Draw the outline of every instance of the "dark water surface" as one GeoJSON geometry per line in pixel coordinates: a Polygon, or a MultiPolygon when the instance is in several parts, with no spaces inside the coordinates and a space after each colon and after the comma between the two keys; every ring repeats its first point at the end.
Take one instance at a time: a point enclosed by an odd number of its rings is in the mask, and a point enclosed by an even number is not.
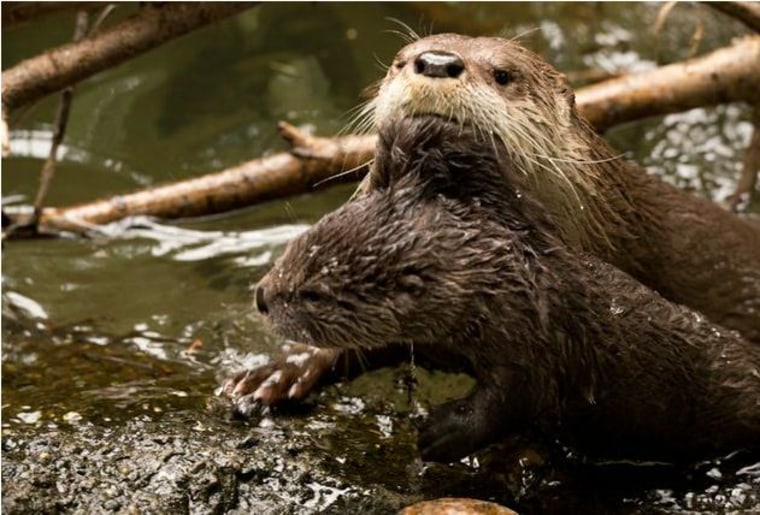
{"type": "MultiPolygon", "coordinates": [[[[285,148],[274,132],[278,119],[328,136],[344,128],[363,88],[380,77],[401,43],[393,17],[424,33],[445,31],[516,36],[565,71],[595,68],[611,71],[637,70],[688,57],[692,34],[702,24],[701,52],[723,45],[745,29],[704,7],[680,4],[674,9],[658,38],[651,33],[659,4],[266,4],[182,38],[78,85],[61,160],[49,197],[50,205],[63,205],[197,175],[285,148]]],[[[2,427],[4,443],[52,431],[117,430],[137,421],[170,422],[181,413],[185,420],[208,417],[207,406],[222,378],[234,370],[265,362],[282,343],[266,332],[252,309],[250,290],[289,239],[348,198],[354,186],[340,186],[321,193],[289,199],[207,219],[165,223],[143,220],[127,229],[116,223],[103,238],[6,242],[2,254],[2,427]]],[[[749,510],[760,497],[760,465],[741,456],[680,471],[665,467],[585,466],[563,459],[549,461],[538,451],[492,453],[457,465],[418,468],[410,409],[399,371],[381,371],[316,396],[307,412],[267,417],[256,430],[309,435],[311,460],[339,486],[306,488],[298,495],[280,498],[272,510],[305,512],[343,509],[351,498],[379,510],[416,499],[455,495],[493,499],[525,512],[667,512],[749,510]]],[[[693,111],[617,128],[608,135],[617,148],[683,188],[720,200],[732,191],[751,128],[743,105],[693,111]]],[[[3,206],[30,204],[35,192],[39,170],[47,153],[57,99],[50,97],[11,119],[11,156],[3,160],[3,206]]],[[[47,47],[68,41],[73,28],[73,14],[64,14],[2,31],[3,69],[47,47]]],[[[468,387],[462,378],[422,372],[416,399],[425,406],[462,393],[468,387]]],[[[242,439],[247,430],[220,422],[220,429],[242,439]]],[[[119,4],[116,17],[129,15],[134,6],[119,4]]]]}

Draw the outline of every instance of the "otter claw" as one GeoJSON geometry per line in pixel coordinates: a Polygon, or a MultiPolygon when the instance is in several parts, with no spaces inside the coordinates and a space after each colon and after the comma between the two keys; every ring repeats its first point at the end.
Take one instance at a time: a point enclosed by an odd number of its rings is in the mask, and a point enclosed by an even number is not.
{"type": "Polygon", "coordinates": [[[234,405],[234,411],[246,418],[249,418],[256,413],[259,413],[264,407],[260,401],[254,398],[252,394],[247,394],[236,399],[234,405]]]}
{"type": "Polygon", "coordinates": [[[222,388],[222,392],[226,397],[235,398],[242,394],[240,390],[243,385],[246,384],[246,380],[251,372],[252,371],[245,371],[228,378],[224,382],[222,388]]]}
{"type": "Polygon", "coordinates": [[[334,350],[323,350],[300,344],[287,346],[284,353],[267,365],[259,368],[239,373],[226,380],[222,389],[223,393],[237,405],[237,411],[246,417],[255,411],[257,405],[264,406],[274,405],[287,400],[301,400],[314,390],[326,374],[331,370],[339,353],[334,350]]]}
{"type": "Polygon", "coordinates": [[[299,380],[291,386],[288,392],[288,399],[300,399],[304,397],[307,392],[307,390],[302,380],[299,377],[299,380]]]}

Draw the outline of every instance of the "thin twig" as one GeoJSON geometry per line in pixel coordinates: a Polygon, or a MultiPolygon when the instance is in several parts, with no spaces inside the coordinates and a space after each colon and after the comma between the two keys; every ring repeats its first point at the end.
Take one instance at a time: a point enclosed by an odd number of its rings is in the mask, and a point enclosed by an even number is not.
{"type": "Polygon", "coordinates": [[[88,36],[93,36],[100,28],[102,24],[110,15],[116,8],[116,4],[107,4],[102,10],[96,19],[92,24],[88,33],[88,36]]]}
{"type": "Polygon", "coordinates": [[[704,36],[704,24],[702,11],[698,11],[697,16],[697,22],[689,44],[689,58],[692,58],[697,55],[699,48],[704,36]]]}
{"type": "Polygon", "coordinates": [[[705,2],[708,6],[740,21],[756,32],[760,34],[760,4],[755,2],[711,1],[705,2]]]}
{"type": "Polygon", "coordinates": [[[742,173],[738,182],[734,193],[729,198],[730,207],[735,212],[745,212],[752,202],[752,198],[755,193],[760,173],[760,104],[753,106],[753,133],[751,137],[750,142],[745,154],[742,173]]]}
{"type": "Polygon", "coordinates": [[[16,1],[2,2],[2,28],[6,28],[35,20],[49,15],[60,14],[66,11],[93,10],[97,9],[103,4],[100,2],[76,2],[70,1],[60,2],[50,1],[40,2],[16,1]]]}
{"type": "MultiPolygon", "coordinates": [[[[32,220],[32,225],[37,225],[49,187],[55,172],[59,146],[63,139],[67,127],[74,87],[73,85],[64,89],[61,93],[55,121],[55,129],[52,138],[50,151],[41,171],[39,187],[34,204],[34,214],[32,220]]],[[[78,11],[73,38],[75,43],[82,39],[87,33],[89,17],[87,11],[78,11]]]]}
{"type": "Polygon", "coordinates": [[[659,64],[660,35],[663,27],[670,13],[677,4],[678,3],[674,1],[663,3],[659,9],[654,23],[653,30],[655,41],[654,60],[659,64]]]}

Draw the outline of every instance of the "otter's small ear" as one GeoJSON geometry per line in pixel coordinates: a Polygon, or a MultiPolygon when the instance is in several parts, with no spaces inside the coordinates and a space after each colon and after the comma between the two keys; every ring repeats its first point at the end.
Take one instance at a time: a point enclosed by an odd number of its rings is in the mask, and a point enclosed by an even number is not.
{"type": "Polygon", "coordinates": [[[565,74],[560,74],[559,79],[559,90],[561,94],[566,100],[571,109],[575,107],[575,94],[573,89],[569,80],[565,74]]]}
{"type": "Polygon", "coordinates": [[[575,95],[574,91],[570,88],[563,92],[563,93],[565,97],[567,100],[568,104],[571,108],[571,109],[575,108],[575,95]]]}
{"type": "Polygon", "coordinates": [[[575,98],[575,94],[569,80],[565,74],[559,74],[556,76],[557,90],[560,95],[566,102],[556,106],[560,115],[560,119],[567,121],[573,117],[573,113],[576,111],[575,98]]]}

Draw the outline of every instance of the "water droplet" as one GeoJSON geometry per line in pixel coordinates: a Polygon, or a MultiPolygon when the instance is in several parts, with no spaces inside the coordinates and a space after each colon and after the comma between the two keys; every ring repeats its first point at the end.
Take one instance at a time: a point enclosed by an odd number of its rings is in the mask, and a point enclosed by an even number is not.
{"type": "Polygon", "coordinates": [[[614,298],[610,306],[610,310],[612,314],[617,316],[623,314],[625,311],[625,307],[618,304],[616,300],[614,298]]]}

